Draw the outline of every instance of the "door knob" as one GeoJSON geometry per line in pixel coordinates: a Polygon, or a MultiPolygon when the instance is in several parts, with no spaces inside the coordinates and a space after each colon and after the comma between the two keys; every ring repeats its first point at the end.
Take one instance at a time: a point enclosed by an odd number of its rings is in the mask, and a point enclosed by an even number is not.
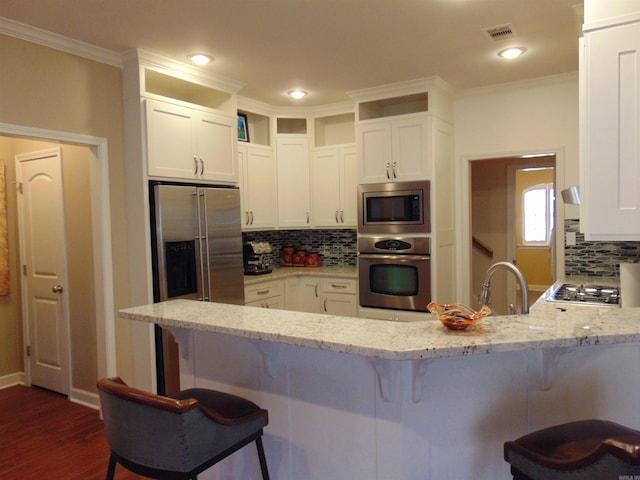
{"type": "Polygon", "coordinates": [[[61,293],[63,291],[63,287],[59,284],[52,287],[53,294],[54,293],[61,293]]]}

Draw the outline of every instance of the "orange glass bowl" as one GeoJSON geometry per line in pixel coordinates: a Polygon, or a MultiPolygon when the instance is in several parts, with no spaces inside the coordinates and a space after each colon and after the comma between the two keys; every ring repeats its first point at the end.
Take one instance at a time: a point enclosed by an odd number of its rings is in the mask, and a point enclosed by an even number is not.
{"type": "Polygon", "coordinates": [[[449,329],[456,330],[464,330],[473,325],[483,318],[491,314],[491,309],[487,306],[483,306],[479,311],[475,311],[463,304],[439,304],[432,302],[427,305],[428,310],[449,329]]]}

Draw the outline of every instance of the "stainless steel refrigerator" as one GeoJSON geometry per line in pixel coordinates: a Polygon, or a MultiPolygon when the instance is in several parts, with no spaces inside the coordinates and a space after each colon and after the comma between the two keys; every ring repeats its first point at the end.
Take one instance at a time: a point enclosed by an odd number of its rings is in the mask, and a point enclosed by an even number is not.
{"type": "MultiPolygon", "coordinates": [[[[179,298],[243,305],[244,300],[243,261],[239,189],[233,188],[151,182],[150,189],[153,263],[154,275],[154,301],[160,301],[179,298]]],[[[177,346],[170,334],[156,326],[156,363],[158,374],[158,392],[164,394],[173,393],[179,389],[179,380],[177,346]]]]}

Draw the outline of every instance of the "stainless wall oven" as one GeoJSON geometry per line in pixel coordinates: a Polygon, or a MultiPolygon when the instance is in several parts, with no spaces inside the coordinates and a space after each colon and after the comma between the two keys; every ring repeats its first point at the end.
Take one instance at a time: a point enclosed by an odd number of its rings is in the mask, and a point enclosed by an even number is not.
{"type": "Polygon", "coordinates": [[[427,311],[427,305],[431,299],[430,237],[421,236],[393,236],[359,235],[358,239],[359,261],[359,295],[360,305],[364,307],[381,308],[416,311],[427,311]]]}
{"type": "Polygon", "coordinates": [[[430,181],[412,181],[410,182],[393,182],[374,184],[361,184],[358,188],[358,234],[385,235],[425,234],[430,233],[430,181]]]}

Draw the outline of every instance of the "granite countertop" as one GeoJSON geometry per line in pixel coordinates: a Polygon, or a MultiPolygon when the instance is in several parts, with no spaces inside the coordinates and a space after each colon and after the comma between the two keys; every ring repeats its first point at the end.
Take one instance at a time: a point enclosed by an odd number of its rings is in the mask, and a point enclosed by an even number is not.
{"type": "Polygon", "coordinates": [[[177,300],[120,310],[121,318],[169,326],[226,334],[251,339],[393,360],[425,359],[516,351],[640,342],[640,308],[623,308],[608,306],[579,305],[547,301],[542,297],[533,306],[529,315],[489,316],[464,332],[450,331],[427,313],[424,321],[400,322],[343,317],[184,300],[177,300]]]}
{"type": "Polygon", "coordinates": [[[274,268],[272,273],[257,275],[244,275],[244,285],[253,285],[272,280],[278,280],[303,275],[309,275],[325,277],[332,277],[357,279],[357,266],[322,266],[318,267],[278,267],[274,268]]]}

